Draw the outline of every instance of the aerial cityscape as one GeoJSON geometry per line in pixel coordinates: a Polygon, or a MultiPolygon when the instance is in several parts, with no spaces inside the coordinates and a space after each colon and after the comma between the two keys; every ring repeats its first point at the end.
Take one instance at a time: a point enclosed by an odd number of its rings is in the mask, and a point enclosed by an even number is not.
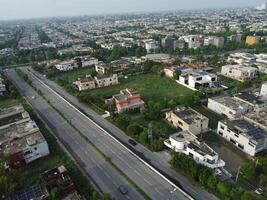
{"type": "Polygon", "coordinates": [[[262,0],[241,0],[217,2],[213,0],[171,0],[167,1],[159,0],[123,0],[46,0],[0,0],[0,185],[0,200],[267,200],[267,3],[262,0]]]}

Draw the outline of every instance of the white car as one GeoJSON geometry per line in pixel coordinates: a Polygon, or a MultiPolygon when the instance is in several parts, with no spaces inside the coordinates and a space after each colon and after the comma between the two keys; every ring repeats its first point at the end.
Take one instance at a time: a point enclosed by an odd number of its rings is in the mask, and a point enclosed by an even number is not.
{"type": "Polygon", "coordinates": [[[263,194],[263,190],[261,188],[257,188],[254,192],[259,195],[262,195],[263,194]]]}

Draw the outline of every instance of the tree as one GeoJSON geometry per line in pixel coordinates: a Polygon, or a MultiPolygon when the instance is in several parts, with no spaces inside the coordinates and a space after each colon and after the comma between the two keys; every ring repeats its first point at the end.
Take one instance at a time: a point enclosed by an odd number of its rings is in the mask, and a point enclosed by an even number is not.
{"type": "Polygon", "coordinates": [[[217,185],[217,189],[220,194],[224,196],[229,196],[230,192],[232,188],[232,186],[227,182],[219,182],[217,185]]]}
{"type": "Polygon", "coordinates": [[[60,199],[60,195],[61,193],[60,188],[56,187],[55,187],[51,190],[50,194],[51,192],[51,199],[54,200],[59,200],[60,199]]]}
{"type": "Polygon", "coordinates": [[[148,136],[147,132],[143,131],[144,132],[141,132],[138,138],[139,142],[143,144],[147,144],[148,142],[148,136]]]}
{"type": "Polygon", "coordinates": [[[251,180],[255,177],[256,173],[255,167],[251,164],[250,163],[246,163],[242,165],[240,169],[240,173],[243,175],[241,176],[248,180],[251,180]]]}
{"type": "Polygon", "coordinates": [[[133,136],[140,134],[141,131],[142,133],[143,129],[144,128],[140,127],[137,123],[134,123],[130,124],[127,128],[127,132],[130,136],[134,137],[133,136]]]}

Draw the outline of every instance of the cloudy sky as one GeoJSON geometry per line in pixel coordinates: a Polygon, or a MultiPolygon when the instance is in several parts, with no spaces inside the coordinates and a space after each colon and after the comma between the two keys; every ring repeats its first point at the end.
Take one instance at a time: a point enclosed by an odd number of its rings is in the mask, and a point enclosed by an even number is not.
{"type": "Polygon", "coordinates": [[[208,8],[215,8],[255,6],[258,5],[263,4],[264,0],[0,0],[0,20],[18,19],[27,18],[43,17],[56,16],[67,16],[80,15],[89,14],[87,15],[95,14],[116,13],[129,12],[169,10],[199,9],[208,8]]]}

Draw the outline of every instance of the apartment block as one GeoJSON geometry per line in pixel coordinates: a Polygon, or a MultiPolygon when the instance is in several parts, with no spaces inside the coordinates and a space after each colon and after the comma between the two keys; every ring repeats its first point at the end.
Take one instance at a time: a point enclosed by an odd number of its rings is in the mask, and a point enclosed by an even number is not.
{"type": "Polygon", "coordinates": [[[227,96],[216,96],[218,97],[209,98],[208,101],[208,108],[213,111],[221,115],[227,116],[230,119],[236,119],[240,117],[242,115],[252,111],[254,107],[238,100],[233,97],[227,96]]]}
{"type": "Polygon", "coordinates": [[[183,131],[172,135],[168,139],[164,141],[165,146],[166,146],[173,150],[177,152],[183,153],[189,156],[194,159],[197,163],[201,164],[213,169],[220,167],[224,167],[225,166],[225,162],[224,161],[220,159],[219,155],[211,148],[206,144],[203,142],[199,142],[196,137],[196,136],[191,133],[187,131],[183,131]]]}
{"type": "Polygon", "coordinates": [[[254,156],[259,152],[264,150],[267,149],[267,132],[262,129],[244,120],[232,120],[234,121],[224,120],[226,121],[221,121],[218,123],[217,134],[219,135],[231,143],[237,148],[250,156],[254,156]]]}
{"type": "Polygon", "coordinates": [[[167,112],[166,115],[166,120],[172,124],[175,128],[179,128],[183,130],[184,131],[188,131],[195,135],[199,135],[200,133],[204,133],[208,131],[209,129],[208,130],[209,119],[203,115],[192,109],[193,108],[179,107],[181,108],[176,108],[175,110],[167,112]]]}
{"type": "Polygon", "coordinates": [[[88,90],[95,89],[96,87],[95,79],[90,75],[86,75],[86,77],[84,77],[78,78],[78,80],[74,82],[73,83],[74,88],[79,91],[83,91],[88,90]]]}
{"type": "Polygon", "coordinates": [[[258,69],[253,67],[249,67],[240,65],[225,65],[227,66],[223,66],[221,70],[221,74],[230,78],[235,79],[239,81],[243,81],[250,80],[254,79],[257,75],[258,73],[258,69]]]}

